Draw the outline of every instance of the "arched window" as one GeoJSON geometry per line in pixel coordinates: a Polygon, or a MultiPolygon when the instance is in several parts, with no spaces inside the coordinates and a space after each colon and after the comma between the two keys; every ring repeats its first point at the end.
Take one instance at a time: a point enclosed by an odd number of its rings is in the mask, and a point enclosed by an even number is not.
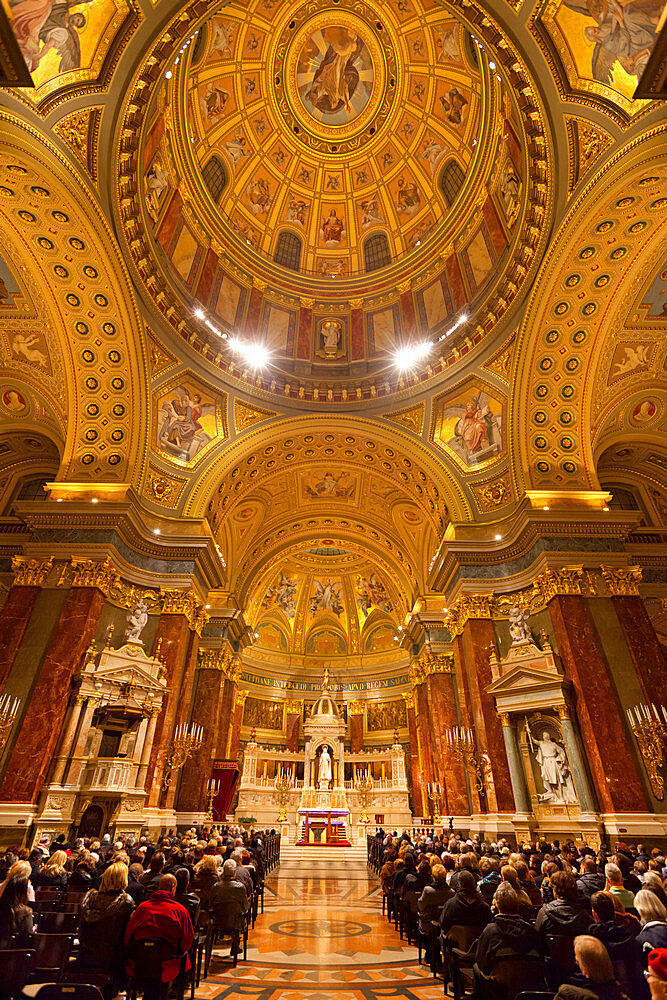
{"type": "Polygon", "coordinates": [[[375,233],[368,237],[363,245],[365,271],[370,272],[385,267],[391,263],[391,257],[389,244],[386,234],[382,233],[375,233]]]}
{"type": "Polygon", "coordinates": [[[633,491],[627,487],[621,487],[614,484],[606,484],[603,488],[607,490],[612,494],[612,498],[609,503],[609,507],[614,510],[629,511],[636,511],[641,509],[638,501],[633,491]]]}
{"type": "Polygon", "coordinates": [[[444,166],[441,172],[439,180],[439,185],[447,207],[451,206],[455,200],[465,180],[465,175],[463,170],[456,160],[450,158],[444,166]]]}
{"type": "Polygon", "coordinates": [[[227,171],[223,162],[216,154],[205,164],[202,172],[204,181],[214,201],[218,203],[225,187],[228,179],[227,171]]]}
{"type": "Polygon", "coordinates": [[[206,25],[204,25],[198,33],[194,44],[192,56],[192,65],[194,66],[199,62],[205,51],[206,47],[207,34],[206,25]]]}
{"type": "Polygon", "coordinates": [[[476,43],[473,40],[469,32],[465,32],[464,37],[464,45],[467,56],[471,64],[476,68],[479,64],[478,51],[476,43]]]}
{"type": "Polygon", "coordinates": [[[277,264],[294,271],[299,271],[300,267],[302,247],[302,242],[300,237],[296,234],[288,230],[279,233],[277,239],[274,254],[274,260],[277,264]]]}
{"type": "Polygon", "coordinates": [[[29,479],[22,483],[15,496],[15,500],[46,501],[48,494],[44,487],[48,480],[43,477],[39,478],[29,479]]]}

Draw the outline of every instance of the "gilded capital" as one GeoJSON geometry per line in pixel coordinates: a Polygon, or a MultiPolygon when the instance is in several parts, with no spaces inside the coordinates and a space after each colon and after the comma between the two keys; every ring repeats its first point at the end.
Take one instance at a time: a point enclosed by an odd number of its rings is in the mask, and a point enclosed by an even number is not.
{"type": "Polygon", "coordinates": [[[510,716],[509,712],[498,712],[498,716],[503,727],[510,727],[511,723],[510,722],[510,716]]]}
{"type": "Polygon", "coordinates": [[[204,670],[215,670],[223,672],[225,668],[224,665],[224,658],[226,654],[225,650],[199,649],[198,653],[199,669],[204,670]]]}
{"type": "Polygon", "coordinates": [[[583,569],[580,565],[558,569],[548,569],[538,576],[533,585],[534,590],[546,605],[554,596],[563,596],[582,595],[583,569]]]}
{"type": "Polygon", "coordinates": [[[617,568],[601,567],[601,571],[608,593],[610,597],[639,596],[638,584],[642,581],[642,572],[639,566],[623,567],[617,568]]]}
{"type": "Polygon", "coordinates": [[[302,714],[304,706],[304,699],[285,699],[285,710],[287,714],[298,715],[302,714]]]}
{"type": "Polygon", "coordinates": [[[186,591],[168,588],[161,588],[160,593],[162,600],[162,613],[182,615],[186,617],[191,629],[200,635],[203,628],[209,618],[202,602],[191,590],[186,591]]]}
{"type": "Polygon", "coordinates": [[[352,700],[347,703],[348,713],[351,716],[363,716],[364,712],[364,706],[365,704],[363,700],[352,700]]]}
{"type": "Polygon", "coordinates": [[[412,692],[403,692],[402,696],[405,702],[406,710],[414,709],[415,703],[414,696],[412,692]]]}
{"type": "Polygon", "coordinates": [[[58,581],[58,586],[85,587],[93,587],[98,589],[107,597],[109,592],[120,583],[120,575],[112,566],[108,558],[101,562],[72,558],[63,570],[58,581]]]}
{"type": "Polygon", "coordinates": [[[12,559],[12,570],[14,573],[14,585],[19,586],[42,586],[53,564],[53,558],[52,556],[47,559],[28,558],[23,556],[14,556],[12,559]]]}
{"type": "Polygon", "coordinates": [[[462,594],[444,618],[445,626],[453,637],[461,635],[467,622],[472,619],[490,619],[492,615],[493,594],[462,594]]]}
{"type": "Polygon", "coordinates": [[[567,705],[557,706],[557,713],[560,720],[565,720],[565,719],[569,720],[571,717],[569,709],[567,705]]]}
{"type": "Polygon", "coordinates": [[[246,690],[240,690],[240,689],[235,692],[234,701],[235,705],[243,707],[248,696],[249,692],[246,690]]]}

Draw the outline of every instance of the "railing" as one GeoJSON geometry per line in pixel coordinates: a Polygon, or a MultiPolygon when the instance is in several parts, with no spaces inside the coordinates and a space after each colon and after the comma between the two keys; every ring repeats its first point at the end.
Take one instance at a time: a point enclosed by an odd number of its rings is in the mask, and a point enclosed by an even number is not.
{"type": "Polygon", "coordinates": [[[382,855],[383,849],[381,840],[375,836],[367,835],[367,862],[369,869],[379,875],[382,865],[382,855]]]}
{"type": "Polygon", "coordinates": [[[281,835],[278,833],[274,834],[266,833],[263,837],[265,856],[265,868],[267,873],[273,869],[279,862],[280,858],[280,851],[281,835]]]}
{"type": "Polygon", "coordinates": [[[136,772],[139,765],[126,758],[98,758],[88,764],[84,775],[83,788],[90,790],[125,790],[135,788],[136,772]]]}

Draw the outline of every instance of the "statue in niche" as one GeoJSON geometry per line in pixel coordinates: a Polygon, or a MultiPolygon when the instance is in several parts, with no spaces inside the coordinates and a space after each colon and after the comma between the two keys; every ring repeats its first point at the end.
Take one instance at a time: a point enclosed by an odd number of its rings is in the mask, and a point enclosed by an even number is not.
{"type": "Polygon", "coordinates": [[[516,605],[510,609],[509,616],[509,631],[513,646],[533,642],[533,637],[527,621],[528,617],[527,613],[523,611],[516,605]]]}
{"type": "Polygon", "coordinates": [[[321,751],[319,760],[318,781],[318,786],[321,791],[329,788],[332,778],[332,762],[326,744],[321,751]]]}
{"type": "Polygon", "coordinates": [[[124,635],[125,642],[142,642],[140,636],[148,621],[148,609],[146,603],[140,598],[134,608],[128,612],[126,620],[126,627],[124,635]]]}
{"type": "Polygon", "coordinates": [[[526,732],[531,750],[537,761],[540,771],[545,791],[538,795],[540,802],[565,804],[578,802],[574,787],[566,753],[563,747],[553,739],[548,731],[543,731],[541,739],[534,740],[528,723],[526,720],[526,732]]]}

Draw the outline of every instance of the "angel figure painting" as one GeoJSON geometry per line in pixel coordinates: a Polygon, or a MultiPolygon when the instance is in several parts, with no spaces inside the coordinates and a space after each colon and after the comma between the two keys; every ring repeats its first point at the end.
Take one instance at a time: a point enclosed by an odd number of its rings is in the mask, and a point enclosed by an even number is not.
{"type": "Polygon", "coordinates": [[[297,85],[304,108],[318,121],[333,125],[347,124],[355,119],[365,108],[372,93],[374,76],[372,61],[364,41],[355,33],[334,24],[316,31],[305,40],[297,62],[297,85]]]}
{"type": "Polygon", "coordinates": [[[393,605],[387,593],[384,585],[378,577],[374,570],[367,578],[359,577],[357,581],[357,605],[366,619],[374,606],[387,613],[393,612],[393,605]]]}
{"type": "Polygon", "coordinates": [[[656,32],[662,5],[655,0],[630,0],[624,3],[617,0],[564,0],[558,6],[554,19],[560,30],[559,48],[564,47],[567,62],[573,63],[578,77],[595,81],[631,99],[637,84],[657,40],[656,32]]]}
{"type": "Polygon", "coordinates": [[[465,467],[472,468],[498,455],[502,450],[502,404],[482,388],[461,393],[454,398],[441,400],[436,405],[436,425],[434,441],[447,451],[454,454],[465,467]]]}
{"type": "Polygon", "coordinates": [[[321,581],[315,578],[309,601],[309,613],[314,616],[323,611],[332,611],[338,618],[344,610],[342,588],[342,582],[327,578],[321,581]]]}
{"type": "Polygon", "coordinates": [[[164,394],[158,401],[157,428],[157,442],[159,447],[173,458],[181,462],[190,463],[216,435],[216,404],[212,398],[207,399],[190,385],[179,385],[164,394]]]}
{"type": "Polygon", "coordinates": [[[280,570],[276,581],[268,588],[261,605],[262,610],[266,610],[274,606],[280,607],[288,619],[293,620],[296,613],[297,593],[299,582],[296,578],[292,580],[280,570]]]}

